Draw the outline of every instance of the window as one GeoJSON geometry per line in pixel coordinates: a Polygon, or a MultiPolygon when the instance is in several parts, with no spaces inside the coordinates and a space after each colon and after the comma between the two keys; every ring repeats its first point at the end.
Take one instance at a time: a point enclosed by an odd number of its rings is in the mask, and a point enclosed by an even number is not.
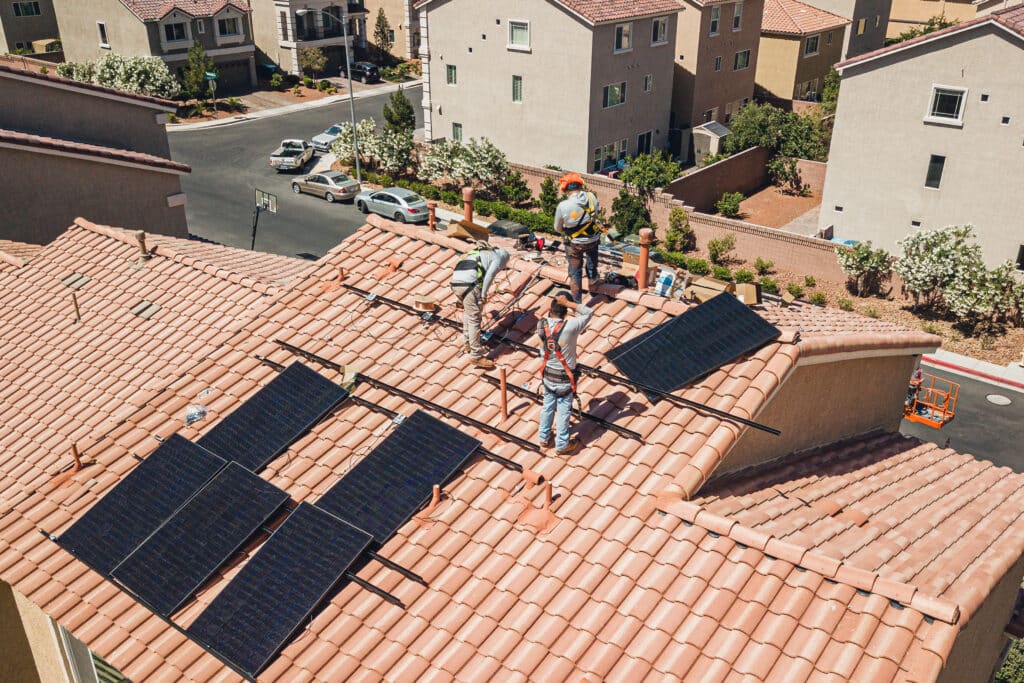
{"type": "Polygon", "coordinates": [[[740,30],[741,26],[741,22],[742,12],[743,6],[741,2],[734,3],[732,30],[736,31],[740,30]]]}
{"type": "Polygon", "coordinates": [[[281,32],[282,40],[287,41],[288,39],[288,31],[287,12],[280,12],[279,19],[279,24],[281,28],[281,32]]]}
{"type": "Polygon", "coordinates": [[[945,157],[937,155],[931,155],[928,166],[925,187],[939,189],[942,175],[944,169],[945,157]]]}
{"type": "Polygon", "coordinates": [[[1001,125],[1009,125],[1011,120],[1012,119],[1008,116],[1005,116],[1001,117],[1001,125]]]}
{"type": "Polygon", "coordinates": [[[716,115],[716,109],[711,109],[703,112],[703,122],[707,123],[713,121],[716,115]]]}
{"type": "Polygon", "coordinates": [[[219,19],[217,23],[219,36],[235,36],[240,35],[239,20],[234,17],[229,17],[231,18],[219,19]]]}
{"type": "Polygon", "coordinates": [[[804,56],[806,57],[818,54],[820,35],[814,35],[812,36],[808,36],[805,41],[804,56]]]}
{"type": "Polygon", "coordinates": [[[512,75],[512,102],[522,103],[522,76],[516,75],[512,75]]]}
{"type": "Polygon", "coordinates": [[[750,49],[739,52],[736,52],[734,56],[734,70],[741,70],[749,67],[750,49]]]}
{"type": "Polygon", "coordinates": [[[922,224],[920,220],[912,220],[911,222],[911,226],[914,227],[921,227],[922,224]]]}
{"type": "Polygon", "coordinates": [[[462,141],[463,137],[463,127],[461,123],[452,123],[452,139],[455,141],[462,141]]]}
{"type": "Polygon", "coordinates": [[[592,172],[597,172],[601,170],[602,156],[602,148],[598,147],[594,149],[593,165],[592,168],[592,172]]]}
{"type": "Polygon", "coordinates": [[[827,34],[826,39],[826,45],[831,45],[833,41],[833,31],[829,31],[827,34]]]}
{"type": "Polygon", "coordinates": [[[39,2],[32,0],[34,1],[16,2],[13,3],[14,15],[17,17],[39,16],[41,14],[39,2]]]}
{"type": "Polygon", "coordinates": [[[652,91],[653,77],[651,74],[646,74],[643,78],[643,92],[648,93],[652,91]]]}
{"type": "Polygon", "coordinates": [[[621,104],[626,101],[626,81],[620,83],[608,85],[603,88],[603,108],[613,107],[621,104]]]}
{"type": "Polygon", "coordinates": [[[724,118],[724,123],[728,124],[731,120],[732,116],[733,103],[730,102],[726,104],[724,118]]]}
{"type": "Polygon", "coordinates": [[[204,20],[200,19],[196,21],[196,29],[198,34],[205,34],[205,25],[204,20]]]}
{"type": "Polygon", "coordinates": [[[530,36],[529,23],[524,21],[508,21],[509,31],[509,41],[508,48],[529,49],[530,45],[530,36]]]}
{"type": "Polygon", "coordinates": [[[716,5],[711,8],[711,19],[709,35],[713,36],[718,34],[719,32],[720,13],[721,7],[716,5]]]}
{"type": "Polygon", "coordinates": [[[667,43],[667,29],[668,17],[658,17],[652,20],[652,28],[651,45],[659,45],[667,43]]]}
{"type": "Polygon", "coordinates": [[[714,62],[714,71],[717,72],[721,70],[722,61],[722,57],[720,56],[716,56],[714,62]]]}
{"type": "Polygon", "coordinates": [[[390,44],[394,44],[395,40],[395,33],[394,29],[388,29],[388,40],[390,44]]]}
{"type": "Polygon", "coordinates": [[[457,85],[457,65],[446,65],[446,80],[448,85],[457,85]]]}
{"type": "Polygon", "coordinates": [[[1024,245],[1020,245],[1017,258],[1016,265],[1017,270],[1024,270],[1024,245]]]}
{"type": "Polygon", "coordinates": [[[867,19],[863,18],[857,21],[857,30],[856,34],[859,36],[865,33],[866,24],[866,20],[867,19]]]}
{"type": "Polygon", "coordinates": [[[108,47],[109,49],[109,44],[106,30],[104,22],[97,22],[97,26],[98,30],[100,43],[101,47],[108,47]]]}
{"type": "Polygon", "coordinates": [[[632,49],[632,23],[616,24],[615,31],[615,45],[614,52],[620,52],[632,49]]]}
{"type": "Polygon", "coordinates": [[[652,147],[652,131],[647,131],[647,132],[640,134],[637,139],[637,150],[636,148],[637,155],[644,154],[650,154],[652,147]]]}
{"type": "Polygon", "coordinates": [[[188,40],[185,23],[181,22],[176,23],[166,24],[164,26],[165,41],[169,42],[188,40]]]}
{"type": "Polygon", "coordinates": [[[962,123],[964,99],[967,91],[962,89],[937,86],[933,86],[931,101],[926,120],[939,123],[952,123],[957,124],[962,123]]]}
{"type": "Polygon", "coordinates": [[[835,205],[834,207],[834,211],[837,212],[843,212],[843,206],[839,205],[835,205]]]}
{"type": "Polygon", "coordinates": [[[626,159],[629,155],[628,140],[624,138],[616,144],[616,160],[622,160],[626,159]]]}
{"type": "Polygon", "coordinates": [[[876,14],[874,24],[875,29],[880,27],[880,15],[876,14]]]}

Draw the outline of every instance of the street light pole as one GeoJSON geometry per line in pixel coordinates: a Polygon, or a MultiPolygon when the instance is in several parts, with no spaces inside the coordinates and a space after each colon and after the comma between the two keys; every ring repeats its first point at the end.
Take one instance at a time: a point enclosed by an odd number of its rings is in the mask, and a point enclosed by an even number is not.
{"type": "MultiPolygon", "coordinates": [[[[358,138],[354,106],[354,96],[352,86],[352,79],[350,57],[350,46],[347,28],[348,17],[347,7],[342,10],[341,22],[345,47],[345,57],[346,73],[348,80],[348,85],[351,123],[353,137],[354,157],[357,180],[361,185],[361,168],[359,156],[358,138]]],[[[329,17],[333,20],[338,18],[322,9],[304,8],[296,10],[296,16],[304,16],[312,12],[318,12],[329,17]]]]}

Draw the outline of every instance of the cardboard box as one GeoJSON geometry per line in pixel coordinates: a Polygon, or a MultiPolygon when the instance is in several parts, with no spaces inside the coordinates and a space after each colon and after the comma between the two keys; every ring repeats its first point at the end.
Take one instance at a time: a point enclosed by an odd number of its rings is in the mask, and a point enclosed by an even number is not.
{"type": "Polygon", "coordinates": [[[740,283],[735,286],[735,295],[739,300],[749,306],[756,305],[762,303],[761,286],[759,283],[740,283]]]}
{"type": "Polygon", "coordinates": [[[720,280],[710,277],[701,277],[692,284],[696,287],[702,287],[708,289],[716,290],[722,292],[735,293],[736,289],[736,285],[732,282],[720,280]]]}

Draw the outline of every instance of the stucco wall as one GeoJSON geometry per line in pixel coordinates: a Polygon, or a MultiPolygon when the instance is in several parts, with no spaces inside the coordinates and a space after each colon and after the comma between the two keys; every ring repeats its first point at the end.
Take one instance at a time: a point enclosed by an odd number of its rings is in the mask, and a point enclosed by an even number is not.
{"type": "Polygon", "coordinates": [[[917,361],[916,356],[900,355],[798,366],[784,382],[773,398],[753,419],[781,430],[780,437],[748,428],[718,469],[723,473],[778,458],[793,452],[831,443],[841,439],[878,429],[895,432],[901,420],[908,379],[917,361]]]}
{"type": "Polygon", "coordinates": [[[894,38],[913,27],[920,28],[933,16],[943,15],[949,20],[964,22],[974,17],[979,8],[971,2],[956,2],[945,0],[891,0],[891,11],[887,29],[887,38],[894,38]]]}
{"type": "Polygon", "coordinates": [[[187,225],[184,206],[167,207],[167,196],[180,192],[180,178],[176,175],[12,149],[3,149],[4,162],[0,167],[0,186],[4,187],[6,215],[0,234],[3,238],[39,244],[47,243],[66,230],[76,216],[82,216],[95,222],[180,237],[187,237],[187,225]]]}
{"type": "Polygon", "coordinates": [[[411,9],[412,0],[365,0],[364,5],[366,9],[367,39],[369,43],[375,43],[375,31],[379,8],[383,9],[391,29],[394,33],[394,40],[390,53],[400,59],[409,59],[417,57],[419,45],[412,40],[412,34],[418,34],[418,12],[411,9]]]}
{"type": "Polygon", "coordinates": [[[1019,228],[1024,209],[1024,146],[1024,92],[1019,75],[1024,71],[1024,42],[1002,30],[983,26],[844,70],[818,227],[834,225],[836,238],[867,240],[898,254],[897,241],[917,229],[911,222],[920,221],[922,230],[952,225],[974,224],[986,261],[993,264],[1016,257],[1024,236],[1019,228]],[[933,84],[969,89],[963,101],[963,127],[924,122],[931,101],[933,84]],[[931,154],[946,157],[939,190],[924,187],[931,154]],[[1007,125],[1000,124],[1003,116],[1011,117],[1007,125]]]}
{"type": "Polygon", "coordinates": [[[765,95],[781,99],[792,99],[799,51],[803,37],[763,34],[760,39],[759,58],[756,73],[756,85],[765,95]]]}
{"type": "Polygon", "coordinates": [[[851,24],[845,35],[843,45],[843,60],[883,47],[891,8],[892,0],[804,0],[809,4],[851,20],[851,24]],[[861,18],[865,18],[865,32],[861,35],[857,35],[857,23],[861,18]],[[878,16],[878,26],[874,25],[878,16]]]}
{"type": "Polygon", "coordinates": [[[10,1],[0,2],[0,48],[0,53],[14,52],[17,42],[30,43],[35,40],[54,38],[58,38],[59,31],[52,0],[37,0],[40,8],[39,16],[23,17],[15,16],[14,9],[14,3],[10,1]]]}
{"type": "Polygon", "coordinates": [[[64,51],[68,61],[81,61],[94,60],[111,51],[128,56],[152,55],[146,26],[118,0],[77,0],[58,2],[55,8],[64,51]],[[101,48],[97,26],[99,20],[105,24],[109,49],[101,48]]]}
{"type": "Polygon", "coordinates": [[[665,190],[676,198],[702,212],[714,212],[716,203],[724,193],[738,191],[748,196],[766,185],[768,181],[766,164],[770,156],[769,149],[754,147],[705,167],[694,170],[671,183],[665,190]]]}
{"type": "Polygon", "coordinates": [[[52,623],[42,611],[4,582],[0,583],[0,680],[12,683],[50,683],[68,680],[65,661],[58,644],[52,623]]]}
{"type": "Polygon", "coordinates": [[[796,70],[793,81],[790,85],[790,96],[794,96],[794,85],[818,79],[817,94],[821,96],[824,86],[824,80],[834,64],[841,61],[844,28],[831,30],[833,37],[832,43],[828,45],[828,38],[829,30],[819,33],[819,46],[817,55],[804,56],[807,36],[802,37],[797,48],[796,70]]]}

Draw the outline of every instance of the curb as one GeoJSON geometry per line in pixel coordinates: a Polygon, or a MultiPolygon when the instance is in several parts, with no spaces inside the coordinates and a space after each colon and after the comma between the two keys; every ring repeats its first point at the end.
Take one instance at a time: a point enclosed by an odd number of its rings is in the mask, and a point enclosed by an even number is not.
{"type": "MultiPolygon", "coordinates": [[[[166,124],[165,128],[169,134],[174,132],[198,130],[236,124],[284,115],[298,111],[322,107],[347,101],[350,95],[334,95],[307,103],[299,103],[273,108],[256,111],[251,114],[243,114],[218,120],[192,123],[166,124]]],[[[372,90],[365,90],[352,96],[356,100],[363,99],[383,94],[390,94],[401,88],[417,87],[422,85],[422,80],[418,79],[399,84],[392,84],[372,90]]]]}
{"type": "Polygon", "coordinates": [[[922,356],[922,362],[936,367],[940,367],[962,375],[975,378],[986,381],[988,383],[1009,387],[1020,391],[1024,391],[1024,383],[960,365],[939,359],[932,356],[922,356]]]}

